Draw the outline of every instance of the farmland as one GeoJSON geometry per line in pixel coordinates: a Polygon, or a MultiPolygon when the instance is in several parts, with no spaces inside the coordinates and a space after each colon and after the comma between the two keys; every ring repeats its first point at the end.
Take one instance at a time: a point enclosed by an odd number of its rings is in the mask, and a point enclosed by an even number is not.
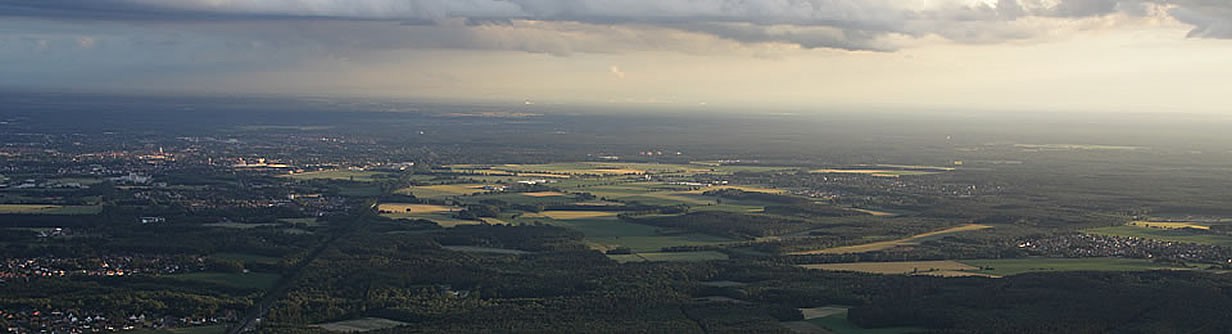
{"type": "Polygon", "coordinates": [[[943,276],[947,277],[962,276],[985,276],[974,272],[980,268],[965,263],[954,261],[913,261],[909,262],[870,262],[823,264],[801,265],[805,268],[833,271],[844,271],[883,274],[903,274],[943,276]]]}
{"type": "Polygon", "coordinates": [[[0,204],[0,214],[19,214],[42,215],[90,215],[99,213],[103,208],[97,206],[63,205],[27,204],[0,204]]]}
{"type": "Polygon", "coordinates": [[[1210,230],[1211,228],[1210,223],[1200,222],[1176,222],[1138,221],[1134,221],[1127,224],[1135,227],[1165,229],[1181,229],[1185,228],[1205,230],[1210,230]]]}
{"type": "Polygon", "coordinates": [[[524,196],[535,197],[555,197],[566,196],[567,194],[561,192],[551,191],[546,191],[542,192],[536,192],[520,193],[524,196]]]}
{"type": "Polygon", "coordinates": [[[415,186],[401,189],[396,193],[405,194],[410,194],[420,198],[441,198],[470,195],[487,192],[483,187],[485,185],[479,184],[450,184],[446,185],[415,186]]]}
{"type": "Polygon", "coordinates": [[[429,214],[436,214],[441,213],[456,212],[462,209],[458,207],[441,205],[421,204],[391,203],[381,203],[378,207],[378,211],[394,214],[406,214],[410,215],[429,214]]]}
{"type": "Polygon", "coordinates": [[[971,260],[959,260],[963,263],[981,268],[974,271],[981,273],[993,275],[1004,276],[1033,272],[1086,271],[1128,271],[1169,270],[1186,269],[1173,265],[1156,263],[1148,260],[1116,258],[1089,258],[1067,259],[1043,258],[1028,258],[1023,259],[971,260]]]}
{"type": "Polygon", "coordinates": [[[540,213],[528,214],[524,217],[545,217],[553,219],[562,220],[586,219],[591,218],[615,217],[617,212],[603,211],[562,211],[550,210],[540,213]]]}
{"type": "Polygon", "coordinates": [[[943,235],[962,232],[975,231],[992,228],[993,226],[977,224],[968,224],[966,225],[935,231],[920,234],[901,239],[849,246],[838,247],[819,250],[798,252],[793,253],[790,255],[831,254],[838,254],[867,252],[883,250],[901,246],[912,245],[917,243],[922,240],[943,235]]]}
{"type": "Polygon", "coordinates": [[[378,206],[378,211],[382,216],[395,219],[423,219],[432,221],[442,226],[448,227],[463,225],[485,224],[485,221],[462,219],[454,217],[455,213],[463,210],[460,207],[425,204],[391,203],[380,203],[378,206]]]}
{"type": "Polygon", "coordinates": [[[607,250],[625,247],[637,252],[657,252],[665,247],[682,246],[711,245],[735,241],[731,239],[703,234],[677,231],[668,231],[650,226],[625,222],[618,219],[613,214],[605,212],[546,211],[539,217],[528,215],[520,218],[516,221],[520,223],[538,222],[565,227],[582,232],[593,247],[602,250],[607,250]],[[553,215],[560,218],[548,218],[553,215]]]}
{"type": "MultiPolygon", "coordinates": [[[[230,324],[245,321],[253,333],[302,333],[404,326],[374,332],[574,332],[771,333],[787,322],[817,331],[987,333],[1056,332],[1228,332],[1232,296],[1219,292],[1232,285],[1227,184],[1232,178],[1226,122],[1191,131],[1173,124],[1191,116],[1149,118],[1143,127],[1118,119],[1097,122],[1060,113],[990,121],[978,111],[943,114],[820,111],[815,114],[739,116],[717,109],[703,117],[646,113],[634,118],[564,106],[379,104],[380,112],[333,112],[379,105],[358,99],[323,102],[330,112],[274,113],[252,118],[243,105],[212,108],[192,100],[129,108],[114,102],[84,103],[58,96],[30,112],[4,111],[1,202],[9,204],[0,236],[0,306],[20,332],[70,332],[69,323],[30,322],[33,311],[102,315],[120,324],[133,315],[169,321],[136,326],[161,332],[218,331],[211,318],[230,324]],[[290,175],[285,167],[233,166],[234,161],[268,159],[296,170],[333,169],[290,175]],[[536,112],[542,107],[561,111],[530,117],[460,117],[447,115],[536,112]],[[80,113],[55,113],[64,103],[87,105],[80,113]],[[89,119],[100,109],[130,110],[112,117],[89,119]],[[1019,142],[1075,145],[1015,146],[1019,142]],[[1105,149],[1097,145],[1140,147],[1145,149],[1105,149]],[[261,131],[235,131],[255,124],[261,131]]],[[[6,100],[12,105],[38,96],[24,94],[6,100]]],[[[288,102],[278,109],[306,109],[288,102]]]]}

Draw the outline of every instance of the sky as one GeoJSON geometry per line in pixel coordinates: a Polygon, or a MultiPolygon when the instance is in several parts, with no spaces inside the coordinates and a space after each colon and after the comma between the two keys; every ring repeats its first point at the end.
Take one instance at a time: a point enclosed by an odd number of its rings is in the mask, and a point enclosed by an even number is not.
{"type": "Polygon", "coordinates": [[[262,95],[499,101],[511,103],[606,104],[644,106],[724,106],[815,109],[858,107],[949,108],[1003,110],[1224,112],[1232,76],[1232,0],[283,0],[0,0],[0,88],[137,94],[262,95]]]}

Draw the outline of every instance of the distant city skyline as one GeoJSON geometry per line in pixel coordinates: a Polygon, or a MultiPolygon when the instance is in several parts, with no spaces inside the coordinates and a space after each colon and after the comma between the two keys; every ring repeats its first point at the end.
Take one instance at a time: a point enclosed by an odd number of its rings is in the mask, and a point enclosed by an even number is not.
{"type": "Polygon", "coordinates": [[[321,96],[697,107],[750,106],[789,108],[876,107],[1225,113],[1226,81],[1232,75],[1232,2],[1189,0],[913,0],[767,0],[763,1],[687,0],[279,0],[257,1],[205,0],[50,0],[42,1],[0,0],[0,84],[0,88],[140,94],[229,94],[321,96]]]}

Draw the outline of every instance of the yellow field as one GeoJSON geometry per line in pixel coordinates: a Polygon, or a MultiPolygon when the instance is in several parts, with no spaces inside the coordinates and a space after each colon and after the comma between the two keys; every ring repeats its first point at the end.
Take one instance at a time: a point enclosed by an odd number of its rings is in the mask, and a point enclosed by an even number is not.
{"type": "Polygon", "coordinates": [[[535,214],[528,214],[527,217],[533,217],[537,216],[546,217],[559,220],[584,219],[607,217],[613,217],[617,215],[617,212],[589,211],[562,211],[550,210],[535,214]]]}
{"type": "Polygon", "coordinates": [[[409,193],[422,198],[433,198],[457,196],[468,195],[485,192],[488,190],[483,189],[483,185],[475,184],[453,184],[449,185],[442,185],[422,186],[410,187],[398,190],[397,193],[409,193]]]}
{"type": "Polygon", "coordinates": [[[0,207],[0,213],[22,213],[20,214],[36,213],[54,210],[62,206],[57,205],[27,204],[2,204],[0,207]]]}
{"type": "Polygon", "coordinates": [[[616,175],[637,174],[644,174],[647,172],[643,170],[631,169],[618,169],[620,168],[612,169],[604,169],[593,169],[581,171],[584,173],[595,174],[612,174],[616,175]]]}
{"type": "Polygon", "coordinates": [[[31,214],[54,215],[85,215],[96,214],[101,211],[101,207],[97,206],[56,205],[44,204],[0,204],[0,214],[31,214]]]}
{"type": "Polygon", "coordinates": [[[1141,221],[1133,221],[1128,225],[1139,227],[1147,228],[1170,229],[1178,229],[1187,228],[1209,230],[1211,226],[1201,225],[1197,222],[1163,222],[1141,221]]]}
{"type": "Polygon", "coordinates": [[[506,224],[506,222],[493,218],[480,218],[480,220],[471,220],[454,218],[453,213],[463,210],[461,207],[440,205],[397,203],[383,203],[378,205],[378,210],[382,212],[382,216],[395,219],[423,219],[432,221],[441,226],[447,228],[464,225],[495,224],[506,224]]]}
{"type": "Polygon", "coordinates": [[[522,195],[532,197],[546,197],[563,196],[567,196],[567,194],[559,192],[551,191],[545,191],[543,192],[537,192],[521,193],[522,195]]]}
{"type": "Polygon", "coordinates": [[[554,178],[559,178],[566,179],[572,177],[569,175],[556,174],[540,173],[516,173],[515,176],[526,177],[531,177],[554,178]]]}
{"type": "Polygon", "coordinates": [[[809,320],[828,316],[844,312],[846,312],[850,307],[830,306],[823,306],[825,307],[803,308],[799,309],[805,320],[809,320]]]}
{"type": "Polygon", "coordinates": [[[992,275],[968,272],[980,268],[954,261],[913,261],[909,262],[870,262],[848,263],[820,264],[801,265],[801,267],[812,269],[883,274],[907,274],[930,275],[949,277],[970,276],[979,276],[992,277],[992,275]]]}
{"type": "Polygon", "coordinates": [[[854,208],[850,208],[850,210],[869,214],[873,216],[880,217],[891,217],[898,216],[898,214],[887,212],[871,210],[866,209],[854,208]]]}
{"type": "Polygon", "coordinates": [[[386,211],[396,213],[423,214],[429,214],[447,212],[454,212],[462,210],[458,207],[438,205],[424,204],[389,203],[381,203],[378,208],[379,211],[386,211]]]}
{"type": "Polygon", "coordinates": [[[924,233],[901,239],[877,242],[865,244],[839,247],[817,250],[790,253],[789,255],[833,254],[840,254],[857,253],[877,251],[893,248],[902,245],[913,245],[917,240],[930,237],[946,234],[987,229],[992,227],[987,225],[977,224],[968,224],[962,226],[924,233]]]}

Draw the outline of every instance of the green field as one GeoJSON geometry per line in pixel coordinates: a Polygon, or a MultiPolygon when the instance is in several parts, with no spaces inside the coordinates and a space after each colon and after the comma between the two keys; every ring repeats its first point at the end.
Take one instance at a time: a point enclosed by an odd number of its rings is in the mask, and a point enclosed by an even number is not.
{"type": "Polygon", "coordinates": [[[535,205],[539,204],[548,205],[566,205],[577,202],[577,198],[571,195],[565,194],[557,196],[532,196],[540,193],[530,193],[533,195],[527,195],[523,193],[492,193],[488,194],[479,194],[463,199],[468,202],[479,202],[485,200],[497,200],[508,203],[518,205],[535,205]]]}
{"type": "Polygon", "coordinates": [[[1083,230],[1087,233],[1102,235],[1140,238],[1167,241],[1192,243],[1213,245],[1227,247],[1232,247],[1232,236],[1229,236],[1187,229],[1161,229],[1140,227],[1125,225],[1121,226],[1106,227],[1083,230]]]}
{"type": "Polygon", "coordinates": [[[959,262],[982,268],[991,268],[972,271],[992,275],[1005,276],[1033,272],[1082,271],[1143,271],[1169,269],[1185,269],[1170,265],[1155,263],[1147,260],[1118,258],[1078,258],[1074,259],[1054,258],[1028,258],[1023,259],[969,260],[959,260],[959,262]]]}
{"type": "Polygon", "coordinates": [[[202,273],[195,273],[171,275],[166,277],[180,280],[216,284],[230,287],[248,289],[267,289],[273,286],[276,281],[280,278],[280,275],[267,273],[216,273],[204,272],[202,273]]]}
{"type": "Polygon", "coordinates": [[[362,182],[374,182],[384,176],[388,175],[387,173],[370,171],[344,170],[329,170],[325,171],[319,171],[290,174],[285,177],[297,180],[336,180],[362,182]]]}
{"type": "Polygon", "coordinates": [[[468,195],[487,192],[487,190],[482,189],[483,184],[451,184],[447,185],[441,185],[419,186],[405,188],[395,191],[401,194],[410,194],[419,198],[441,198],[468,195]]]}
{"type": "Polygon", "coordinates": [[[98,214],[103,209],[99,206],[85,206],[63,205],[35,204],[0,204],[0,214],[26,214],[49,215],[89,215],[98,214]]]}
{"type": "Polygon", "coordinates": [[[656,227],[625,222],[613,217],[558,220],[545,217],[521,217],[515,223],[528,223],[536,221],[581,231],[596,248],[603,250],[621,247],[627,247],[637,252],[656,252],[665,247],[677,246],[712,245],[736,241],[728,238],[697,233],[672,231],[665,231],[656,227]]]}

